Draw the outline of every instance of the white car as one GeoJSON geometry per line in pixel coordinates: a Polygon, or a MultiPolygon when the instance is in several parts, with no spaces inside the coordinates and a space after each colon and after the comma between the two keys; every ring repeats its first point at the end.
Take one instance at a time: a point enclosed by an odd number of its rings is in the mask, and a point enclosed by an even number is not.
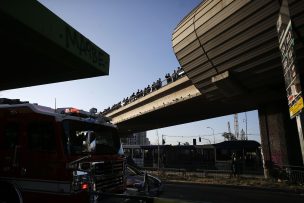
{"type": "Polygon", "coordinates": [[[163,190],[163,185],[162,181],[158,178],[149,174],[148,174],[133,166],[129,165],[127,167],[127,194],[134,195],[135,195],[158,196],[163,190]]]}

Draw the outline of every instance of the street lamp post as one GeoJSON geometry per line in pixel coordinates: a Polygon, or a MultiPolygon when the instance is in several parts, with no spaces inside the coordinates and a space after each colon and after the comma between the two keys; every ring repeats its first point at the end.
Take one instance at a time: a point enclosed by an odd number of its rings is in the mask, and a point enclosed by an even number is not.
{"type": "Polygon", "coordinates": [[[245,133],[246,135],[245,136],[246,140],[248,140],[247,127],[247,115],[245,111],[245,118],[246,124],[245,122],[246,126],[245,124],[246,129],[244,130],[246,130],[245,133]]]}
{"type": "Polygon", "coordinates": [[[157,141],[158,141],[157,145],[158,143],[158,147],[157,152],[158,150],[157,155],[157,167],[158,171],[157,169],[159,175],[160,160],[159,162],[160,156],[160,149],[159,138],[158,131],[156,128],[157,141]]]}
{"type": "Polygon", "coordinates": [[[211,127],[206,127],[212,130],[213,134],[214,143],[215,145],[215,140],[214,129],[211,127]]]}

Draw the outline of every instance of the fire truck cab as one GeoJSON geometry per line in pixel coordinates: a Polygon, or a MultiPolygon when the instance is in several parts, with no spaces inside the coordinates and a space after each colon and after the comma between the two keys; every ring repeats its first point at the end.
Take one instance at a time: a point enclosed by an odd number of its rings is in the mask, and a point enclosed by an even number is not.
{"type": "Polygon", "coordinates": [[[125,159],[118,153],[121,146],[116,126],[110,123],[109,120],[98,114],[96,108],[89,112],[72,108],[64,108],[54,109],[14,99],[1,98],[0,104],[0,202],[93,202],[97,200],[99,194],[106,192],[113,192],[120,193],[124,191],[125,187],[125,159]]]}

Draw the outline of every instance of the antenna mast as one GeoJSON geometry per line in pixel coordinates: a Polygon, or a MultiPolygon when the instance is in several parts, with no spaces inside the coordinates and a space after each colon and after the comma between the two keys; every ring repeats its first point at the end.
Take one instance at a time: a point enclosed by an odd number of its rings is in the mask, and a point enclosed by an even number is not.
{"type": "Polygon", "coordinates": [[[236,114],[238,113],[234,114],[234,126],[235,134],[237,141],[239,138],[239,133],[238,118],[238,114],[236,114]]]}
{"type": "Polygon", "coordinates": [[[231,133],[230,122],[228,120],[228,133],[232,134],[231,133]]]}

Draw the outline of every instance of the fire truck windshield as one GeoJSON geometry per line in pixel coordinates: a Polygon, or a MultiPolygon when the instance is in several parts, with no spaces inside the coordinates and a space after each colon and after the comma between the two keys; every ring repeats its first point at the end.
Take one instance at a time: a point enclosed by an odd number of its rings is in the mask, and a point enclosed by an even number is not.
{"type": "Polygon", "coordinates": [[[107,126],[72,120],[67,120],[63,122],[63,126],[65,134],[64,138],[64,142],[67,153],[72,155],[87,154],[117,154],[120,147],[120,142],[118,134],[116,129],[111,127],[107,126]]]}

